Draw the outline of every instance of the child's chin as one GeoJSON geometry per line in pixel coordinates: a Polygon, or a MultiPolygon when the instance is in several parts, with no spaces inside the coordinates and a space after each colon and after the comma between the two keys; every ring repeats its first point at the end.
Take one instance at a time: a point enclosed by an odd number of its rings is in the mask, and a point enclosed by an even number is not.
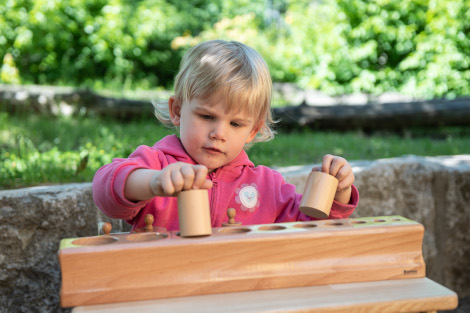
{"type": "Polygon", "coordinates": [[[218,166],[217,164],[211,163],[198,163],[205,166],[206,166],[208,170],[208,173],[210,173],[214,171],[218,168],[222,166],[223,165],[218,166]]]}

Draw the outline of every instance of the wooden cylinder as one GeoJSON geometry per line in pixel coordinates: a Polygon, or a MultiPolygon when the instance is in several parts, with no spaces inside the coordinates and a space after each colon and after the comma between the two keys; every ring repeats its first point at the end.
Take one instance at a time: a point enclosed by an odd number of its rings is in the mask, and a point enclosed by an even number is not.
{"type": "Polygon", "coordinates": [[[208,191],[207,189],[201,189],[197,190],[188,190],[180,192],[177,196],[180,233],[180,237],[190,237],[211,235],[212,231],[209,202],[208,191]]]}
{"type": "Polygon", "coordinates": [[[299,210],[303,213],[309,216],[320,219],[328,219],[331,208],[337,190],[338,180],[333,176],[323,172],[310,172],[300,205],[299,210]]]}

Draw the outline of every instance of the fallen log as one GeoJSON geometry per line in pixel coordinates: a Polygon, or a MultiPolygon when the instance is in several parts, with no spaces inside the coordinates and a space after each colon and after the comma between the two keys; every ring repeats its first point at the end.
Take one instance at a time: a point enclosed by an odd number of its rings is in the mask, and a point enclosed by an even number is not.
{"type": "Polygon", "coordinates": [[[146,100],[138,100],[106,96],[97,93],[87,88],[60,87],[52,86],[13,86],[5,85],[0,87],[0,111],[4,111],[15,114],[24,114],[33,113],[56,116],[59,115],[91,115],[106,116],[123,119],[132,119],[148,115],[152,116],[153,109],[150,101],[146,100]]]}
{"type": "MultiPolygon", "coordinates": [[[[357,105],[337,105],[313,106],[305,103],[273,109],[273,115],[278,122],[277,127],[290,129],[305,127],[317,129],[331,129],[340,130],[361,129],[366,131],[383,129],[394,130],[404,129],[410,127],[428,127],[470,125],[470,96],[454,99],[439,99],[424,101],[379,103],[372,103],[357,105]]],[[[107,96],[96,93],[88,89],[79,89],[68,87],[36,86],[11,86],[5,85],[0,87],[0,111],[5,111],[13,113],[34,113],[50,115],[66,114],[71,115],[92,115],[105,116],[127,120],[137,118],[153,116],[153,107],[150,100],[137,100],[107,96]]]]}
{"type": "Polygon", "coordinates": [[[403,103],[390,103],[355,105],[311,106],[305,104],[274,109],[275,118],[280,120],[279,126],[291,128],[305,126],[317,129],[337,129],[341,130],[350,129],[400,129],[410,127],[426,127],[458,125],[470,125],[470,98],[460,98],[456,99],[443,99],[424,101],[418,101],[403,103]]]}

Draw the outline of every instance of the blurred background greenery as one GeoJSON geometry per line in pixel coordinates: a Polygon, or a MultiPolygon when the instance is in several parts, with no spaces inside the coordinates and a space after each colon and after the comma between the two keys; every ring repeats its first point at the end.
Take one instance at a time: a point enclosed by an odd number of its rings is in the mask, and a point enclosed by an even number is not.
{"type": "Polygon", "coordinates": [[[420,98],[453,97],[470,94],[470,0],[240,0],[201,0],[193,1],[171,0],[144,0],[140,1],[110,0],[3,0],[4,4],[0,7],[0,54],[3,58],[1,81],[7,83],[69,85],[113,89],[153,89],[157,87],[170,88],[181,57],[190,46],[205,40],[217,38],[239,40],[255,48],[266,59],[275,82],[293,82],[304,88],[319,90],[331,95],[360,92],[375,94],[392,91],[415,96],[420,98]]]}
{"type": "MultiPolygon", "coordinates": [[[[111,91],[118,94],[131,91],[135,94],[158,90],[170,91],[181,58],[188,48],[199,42],[217,38],[242,41],[256,49],[267,60],[274,82],[291,83],[303,89],[310,89],[334,96],[355,93],[378,95],[391,92],[424,99],[470,96],[470,0],[197,0],[193,1],[173,0],[3,0],[0,6],[0,83],[88,87],[96,91],[111,91]]],[[[55,183],[90,181],[98,168],[116,157],[126,157],[140,144],[150,145],[172,131],[162,127],[152,118],[125,122],[90,116],[19,116],[0,111],[0,189],[55,183]]],[[[443,127],[432,129],[409,129],[399,133],[381,133],[365,134],[360,130],[349,132],[315,132],[306,128],[279,134],[273,142],[257,144],[248,152],[254,163],[270,166],[281,166],[319,162],[324,153],[340,154],[350,160],[400,156],[404,154],[437,155],[470,153],[470,127],[443,127]]]]}
{"type": "MultiPolygon", "coordinates": [[[[88,117],[49,117],[34,115],[17,117],[0,112],[0,188],[16,188],[36,185],[91,181],[97,169],[117,157],[126,157],[140,145],[152,146],[155,142],[175,131],[159,125],[155,119],[146,119],[123,122],[108,118],[88,117]]],[[[257,143],[248,150],[248,154],[255,165],[262,165],[276,167],[316,163],[321,163],[322,155],[329,153],[342,156],[349,160],[370,160],[408,155],[432,156],[439,155],[470,154],[470,127],[440,127],[432,130],[426,129],[409,129],[403,134],[385,132],[368,135],[359,130],[346,132],[336,131],[314,131],[310,129],[301,129],[277,134],[274,140],[264,143],[257,143]]]]}

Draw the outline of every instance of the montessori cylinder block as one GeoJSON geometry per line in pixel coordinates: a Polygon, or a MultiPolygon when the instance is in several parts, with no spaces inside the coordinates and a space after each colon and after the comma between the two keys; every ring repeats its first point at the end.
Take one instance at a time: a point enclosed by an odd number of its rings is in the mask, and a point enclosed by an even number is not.
{"type": "Polygon", "coordinates": [[[188,190],[180,192],[177,196],[180,233],[180,237],[190,237],[211,235],[212,231],[208,191],[209,190],[203,189],[197,190],[188,190]]]}
{"type": "Polygon", "coordinates": [[[300,205],[299,210],[306,215],[319,219],[327,219],[329,216],[336,192],[338,184],[338,180],[333,176],[323,172],[310,172],[300,205]]]}
{"type": "Polygon", "coordinates": [[[421,224],[399,216],[380,216],[351,219],[338,219],[334,221],[314,221],[213,228],[212,235],[187,238],[181,238],[177,231],[151,232],[136,234],[119,233],[111,235],[62,239],[58,256],[61,269],[61,303],[63,307],[142,300],[168,298],[293,287],[421,278],[425,278],[425,267],[422,251],[424,228],[421,224]],[[135,266],[137,258],[140,266],[135,266]]]}

